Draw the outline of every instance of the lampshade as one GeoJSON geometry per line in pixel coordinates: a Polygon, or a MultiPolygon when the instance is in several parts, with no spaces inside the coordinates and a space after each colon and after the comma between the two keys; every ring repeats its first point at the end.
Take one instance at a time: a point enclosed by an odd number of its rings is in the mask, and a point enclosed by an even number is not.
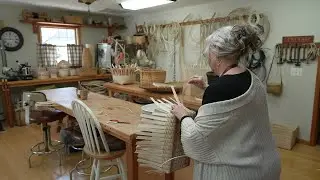
{"type": "Polygon", "coordinates": [[[123,9],[134,10],[136,10],[148,8],[162,5],[169,4],[177,1],[175,0],[126,0],[124,1],[119,1],[121,2],[120,5],[123,9]]]}
{"type": "Polygon", "coordinates": [[[96,1],[97,0],[78,0],[79,3],[84,3],[89,5],[96,1]]]}

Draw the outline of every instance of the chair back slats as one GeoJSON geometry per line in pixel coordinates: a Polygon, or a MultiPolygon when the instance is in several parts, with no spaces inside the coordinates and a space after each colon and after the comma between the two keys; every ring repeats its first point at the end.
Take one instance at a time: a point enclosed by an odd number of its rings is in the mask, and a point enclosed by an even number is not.
{"type": "Polygon", "coordinates": [[[46,95],[40,92],[24,92],[23,94],[24,98],[22,99],[25,99],[29,106],[31,110],[34,110],[35,108],[35,103],[38,102],[46,102],[47,100],[46,95]]]}
{"type": "Polygon", "coordinates": [[[103,152],[101,151],[110,152],[109,149],[106,139],[99,122],[93,113],[88,106],[81,101],[77,99],[72,102],[72,105],[73,113],[79,125],[85,142],[85,146],[88,151],[93,154],[100,154],[103,152]],[[101,139],[103,147],[100,147],[99,138],[101,139]]]}

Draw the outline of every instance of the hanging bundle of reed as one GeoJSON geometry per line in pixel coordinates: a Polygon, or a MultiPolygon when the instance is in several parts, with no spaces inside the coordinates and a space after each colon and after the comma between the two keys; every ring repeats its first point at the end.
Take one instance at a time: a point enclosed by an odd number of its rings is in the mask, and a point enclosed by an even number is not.
{"type": "Polygon", "coordinates": [[[142,107],[141,121],[139,125],[138,125],[136,153],[138,153],[138,162],[141,167],[146,167],[151,168],[160,173],[170,173],[178,170],[188,166],[189,164],[189,158],[185,156],[182,145],[181,141],[180,130],[180,122],[176,120],[173,114],[170,113],[170,109],[173,104],[172,102],[165,99],[155,101],[152,97],[151,99],[155,104],[150,104],[142,107]]]}
{"type": "Polygon", "coordinates": [[[136,74],[137,65],[135,64],[131,64],[133,65],[126,65],[123,67],[119,66],[121,65],[116,66],[112,66],[112,67],[110,71],[112,75],[113,79],[113,82],[119,84],[123,85],[126,84],[131,84],[135,82],[136,74]]]}

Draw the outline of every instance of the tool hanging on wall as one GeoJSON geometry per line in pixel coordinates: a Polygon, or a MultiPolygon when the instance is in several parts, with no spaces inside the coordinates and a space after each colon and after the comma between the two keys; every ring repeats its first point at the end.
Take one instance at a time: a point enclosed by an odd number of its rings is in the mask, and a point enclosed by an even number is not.
{"type": "Polygon", "coordinates": [[[278,64],[283,64],[284,62],[282,57],[283,47],[281,44],[277,44],[275,47],[275,54],[276,52],[279,56],[279,59],[277,63],[278,64]]]}
{"type": "Polygon", "coordinates": [[[309,44],[301,44],[295,43],[293,44],[278,44],[275,46],[275,50],[279,56],[278,59],[277,64],[281,65],[285,63],[292,64],[293,64],[298,67],[300,67],[302,63],[310,64],[310,61],[315,61],[320,54],[319,50],[316,45],[316,44],[313,43],[309,44]]]}
{"type": "Polygon", "coordinates": [[[298,67],[302,66],[301,65],[300,57],[300,53],[301,45],[300,47],[297,43],[295,51],[296,52],[295,65],[298,67]]]}

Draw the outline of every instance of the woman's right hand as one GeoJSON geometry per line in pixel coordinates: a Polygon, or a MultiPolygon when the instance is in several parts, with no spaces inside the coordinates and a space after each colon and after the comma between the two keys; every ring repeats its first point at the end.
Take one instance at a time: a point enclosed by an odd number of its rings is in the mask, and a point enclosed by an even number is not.
{"type": "Polygon", "coordinates": [[[205,89],[206,87],[206,85],[202,77],[198,76],[195,76],[191,78],[188,82],[188,84],[191,84],[196,86],[201,89],[205,89]]]}

